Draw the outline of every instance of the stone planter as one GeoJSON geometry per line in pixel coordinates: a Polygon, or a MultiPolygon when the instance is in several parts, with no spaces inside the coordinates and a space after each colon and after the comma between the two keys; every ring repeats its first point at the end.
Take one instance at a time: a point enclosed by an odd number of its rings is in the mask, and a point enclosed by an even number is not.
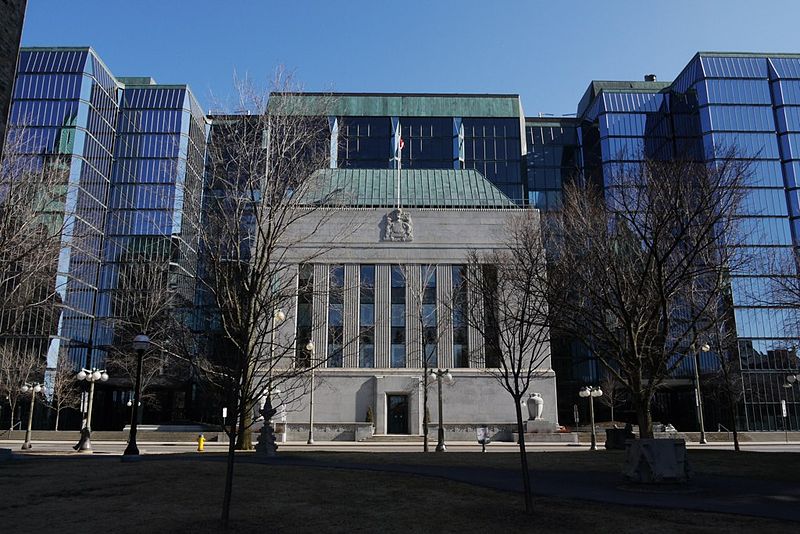
{"type": "Polygon", "coordinates": [[[367,440],[374,435],[375,428],[372,423],[357,423],[355,430],[355,441],[359,442],[367,440]]]}
{"type": "Polygon", "coordinates": [[[648,484],[653,483],[684,483],[690,478],[690,471],[686,454],[685,440],[676,439],[638,439],[626,441],[626,454],[623,475],[631,482],[648,484]]]}

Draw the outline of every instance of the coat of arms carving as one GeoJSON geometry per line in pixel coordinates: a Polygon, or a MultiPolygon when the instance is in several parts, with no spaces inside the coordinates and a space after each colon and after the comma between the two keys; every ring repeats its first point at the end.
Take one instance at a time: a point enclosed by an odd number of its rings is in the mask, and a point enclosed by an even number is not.
{"type": "Polygon", "coordinates": [[[413,240],[413,226],[410,215],[399,207],[386,215],[385,220],[385,228],[383,236],[383,241],[405,242],[413,240]]]}

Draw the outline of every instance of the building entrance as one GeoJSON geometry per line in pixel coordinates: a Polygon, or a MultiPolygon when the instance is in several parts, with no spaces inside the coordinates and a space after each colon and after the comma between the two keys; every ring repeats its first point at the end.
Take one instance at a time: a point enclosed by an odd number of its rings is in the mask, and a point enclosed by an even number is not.
{"type": "Polygon", "coordinates": [[[388,412],[387,434],[408,434],[408,395],[387,395],[387,414],[388,412]]]}

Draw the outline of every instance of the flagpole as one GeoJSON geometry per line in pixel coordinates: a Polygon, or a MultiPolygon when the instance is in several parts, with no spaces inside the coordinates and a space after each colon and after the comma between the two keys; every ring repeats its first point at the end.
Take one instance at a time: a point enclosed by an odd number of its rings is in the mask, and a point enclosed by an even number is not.
{"type": "MultiPolygon", "coordinates": [[[[396,154],[397,166],[396,189],[396,198],[397,210],[401,209],[400,187],[401,165],[402,141],[401,133],[396,139],[396,154]]],[[[398,131],[400,127],[398,124],[398,131]]]]}
{"type": "Polygon", "coordinates": [[[399,141],[398,160],[397,183],[397,199],[398,209],[401,209],[401,177],[402,155],[402,148],[403,144],[401,135],[399,141]]]}

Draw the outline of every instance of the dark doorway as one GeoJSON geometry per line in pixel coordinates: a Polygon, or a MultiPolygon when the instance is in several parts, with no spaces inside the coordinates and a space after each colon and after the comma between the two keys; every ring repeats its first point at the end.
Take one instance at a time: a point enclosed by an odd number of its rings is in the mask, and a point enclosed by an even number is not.
{"type": "Polygon", "coordinates": [[[387,431],[388,434],[408,434],[408,395],[387,395],[388,426],[387,431]]]}

